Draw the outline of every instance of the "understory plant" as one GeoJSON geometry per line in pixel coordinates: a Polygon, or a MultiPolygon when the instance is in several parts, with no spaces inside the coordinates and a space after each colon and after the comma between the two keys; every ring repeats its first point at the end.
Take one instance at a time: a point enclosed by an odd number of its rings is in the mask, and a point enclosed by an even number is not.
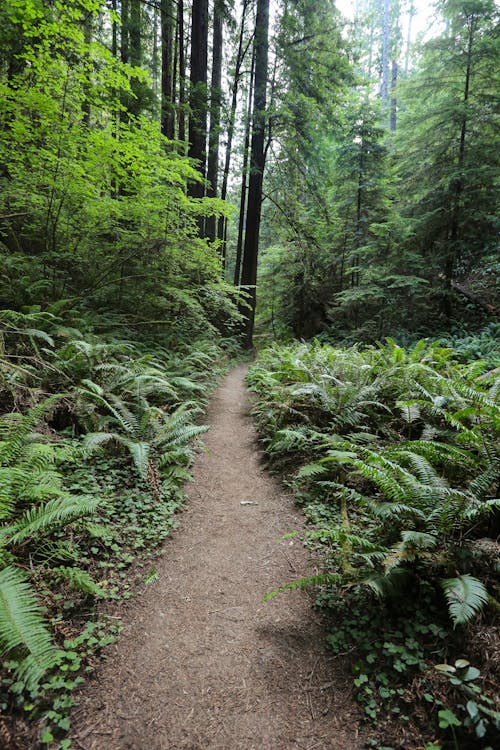
{"type": "MultiPolygon", "coordinates": [[[[369,608],[380,607],[406,614],[433,611],[439,627],[453,634],[449,640],[458,646],[461,632],[475,622],[481,612],[489,622],[498,608],[497,545],[494,532],[498,521],[499,442],[498,372],[484,362],[459,363],[452,350],[423,340],[407,351],[390,339],[376,347],[340,349],[316,343],[271,348],[262,352],[247,379],[256,396],[254,411],[268,458],[296,493],[313,525],[306,533],[306,542],[322,552],[325,568],[318,576],[284,584],[280,591],[316,583],[341,600],[352,601],[358,591],[369,608]]],[[[355,676],[358,693],[365,691],[369,717],[378,716],[376,706],[389,685],[363,684],[370,661],[355,676]]],[[[407,676],[427,667],[429,657],[424,650],[417,659],[403,642],[412,666],[407,676]]]]}
{"type": "Polygon", "coordinates": [[[0,612],[0,650],[4,658],[0,678],[0,736],[8,746],[10,740],[35,745],[34,728],[40,727],[43,747],[68,747],[69,714],[74,703],[71,693],[96,663],[95,655],[115,637],[119,629],[116,619],[108,620],[99,607],[100,600],[128,598],[139,584],[153,582],[158,576],[152,564],[153,553],[176,525],[175,514],[181,506],[196,438],[207,429],[198,420],[223,367],[224,348],[218,336],[174,346],[169,336],[144,336],[140,344],[137,332],[106,319],[82,314],[77,326],[74,314],[62,314],[56,306],[49,311],[0,312],[0,612]],[[19,740],[20,727],[27,736],[19,740]]]}

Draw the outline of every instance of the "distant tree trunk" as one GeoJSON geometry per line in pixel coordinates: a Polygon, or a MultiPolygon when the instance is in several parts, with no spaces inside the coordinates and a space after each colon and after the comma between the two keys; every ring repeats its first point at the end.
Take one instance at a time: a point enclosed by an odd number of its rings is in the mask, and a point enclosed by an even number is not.
{"type": "Polygon", "coordinates": [[[186,116],[185,109],[185,77],[186,65],[185,52],[184,29],[184,4],[183,0],[178,0],[177,8],[178,8],[177,22],[178,26],[178,54],[179,76],[179,96],[178,119],[178,137],[180,141],[185,141],[186,136],[185,127],[185,120],[186,116]]]}
{"type": "Polygon", "coordinates": [[[121,0],[121,21],[120,44],[120,56],[123,63],[129,63],[129,26],[130,0],[121,0]]]}
{"type": "Polygon", "coordinates": [[[406,76],[409,69],[409,62],[411,46],[411,40],[412,24],[413,18],[415,14],[415,9],[413,0],[411,0],[409,11],[408,23],[406,44],[405,59],[404,71],[406,76]]]}
{"type": "Polygon", "coordinates": [[[117,7],[117,0],[112,0],[112,8],[114,16],[112,24],[112,54],[115,59],[118,53],[117,34],[117,23],[116,19],[117,7]]]}
{"type": "Polygon", "coordinates": [[[130,63],[135,66],[140,66],[142,61],[141,30],[141,0],[130,0],[130,23],[129,28],[130,50],[130,63]]]}
{"type": "MultiPolygon", "coordinates": [[[[91,87],[90,82],[86,81],[84,89],[84,98],[82,104],[82,115],[84,124],[88,127],[90,124],[91,109],[90,100],[91,87]]],[[[92,40],[93,22],[93,14],[88,14],[84,21],[84,41],[86,45],[90,45],[92,40]]]]}
{"type": "MultiPolygon", "coordinates": [[[[197,161],[197,166],[204,178],[206,174],[207,107],[207,74],[208,52],[208,0],[193,0],[192,15],[191,40],[190,100],[189,135],[189,157],[197,161]]],[[[204,197],[204,185],[194,181],[190,186],[189,192],[192,197],[204,197]]]]}
{"type": "Polygon", "coordinates": [[[242,252],[243,248],[245,216],[247,189],[248,175],[248,165],[250,142],[251,118],[251,109],[254,85],[255,48],[252,55],[251,72],[247,107],[245,117],[245,132],[243,164],[241,186],[239,216],[235,267],[234,276],[234,285],[240,286],[242,252]]]}
{"type": "Polygon", "coordinates": [[[382,55],[381,86],[381,96],[382,106],[386,109],[388,105],[388,100],[389,96],[388,91],[388,80],[389,58],[389,18],[390,0],[383,0],[383,14],[382,37],[382,55]]]}
{"type": "MultiPolygon", "coordinates": [[[[153,40],[152,63],[153,91],[156,102],[159,92],[159,69],[160,71],[158,48],[158,14],[159,8],[155,5],[153,12],[153,40]]],[[[160,30],[160,37],[161,35],[161,28],[160,30]]]]}
{"type": "Polygon", "coordinates": [[[456,177],[452,185],[453,197],[453,207],[450,226],[448,248],[445,259],[444,268],[445,284],[444,311],[449,319],[452,314],[452,307],[451,292],[455,265],[460,254],[459,233],[460,211],[464,187],[463,178],[463,172],[465,160],[465,151],[468,121],[466,109],[470,94],[470,85],[472,65],[472,56],[477,17],[472,13],[468,19],[469,29],[463,99],[464,107],[462,120],[460,126],[460,134],[456,177]]]}
{"type": "Polygon", "coordinates": [[[175,134],[174,129],[174,100],[173,77],[173,37],[174,33],[173,16],[173,7],[172,0],[161,0],[160,13],[161,11],[161,41],[162,59],[161,82],[161,133],[170,139],[173,139],[175,134]]]}
{"type": "Polygon", "coordinates": [[[397,100],[396,96],[397,76],[397,61],[393,59],[392,63],[391,82],[391,100],[390,123],[390,131],[395,133],[397,124],[397,100]]]}
{"type": "Polygon", "coordinates": [[[242,285],[248,287],[250,308],[246,313],[246,319],[244,327],[244,346],[249,349],[253,347],[253,332],[255,319],[257,266],[258,257],[264,163],[264,147],[266,112],[266,92],[268,65],[269,27],[269,0],[257,0],[257,8],[254,45],[255,55],[255,81],[253,107],[253,119],[250,164],[250,171],[244,252],[242,268],[242,285]]]}
{"type": "MultiPolygon", "coordinates": [[[[248,48],[243,49],[244,34],[246,17],[246,12],[249,0],[243,0],[242,14],[235,67],[235,71],[232,89],[232,96],[230,114],[227,135],[227,141],[221,191],[221,199],[225,201],[227,194],[227,190],[232,152],[232,145],[234,133],[238,92],[241,75],[241,67],[248,48]]],[[[227,228],[227,221],[224,216],[219,220],[218,235],[222,240],[223,243],[222,252],[224,258],[226,254],[225,245],[225,240],[227,228]]]]}
{"type": "MultiPolygon", "coordinates": [[[[222,69],[223,33],[223,14],[224,10],[222,0],[215,0],[214,7],[213,34],[213,48],[210,101],[210,126],[208,143],[207,178],[208,184],[207,193],[209,197],[217,197],[219,159],[219,146],[220,120],[222,96],[221,87],[222,69]]],[[[214,242],[216,236],[217,221],[215,216],[209,216],[206,222],[206,233],[208,238],[214,242]]]]}

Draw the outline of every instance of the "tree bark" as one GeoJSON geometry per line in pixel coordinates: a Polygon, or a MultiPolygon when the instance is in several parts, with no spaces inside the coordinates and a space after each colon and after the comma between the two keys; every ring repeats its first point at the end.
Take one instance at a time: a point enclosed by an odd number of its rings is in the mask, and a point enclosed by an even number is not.
{"type": "MultiPolygon", "coordinates": [[[[226,199],[231,157],[234,132],[239,84],[241,76],[241,67],[248,49],[248,45],[243,49],[246,14],[249,0],[243,0],[241,21],[235,67],[235,71],[232,89],[231,105],[227,136],[227,141],[222,179],[221,196],[222,201],[226,199]]],[[[225,252],[226,220],[223,216],[219,221],[218,234],[223,243],[222,253],[225,258],[225,252]]]]}
{"type": "Polygon", "coordinates": [[[381,63],[382,67],[381,74],[381,99],[383,108],[386,109],[388,105],[388,97],[389,99],[388,88],[389,48],[389,16],[390,0],[383,0],[383,14],[382,37],[382,59],[381,63]]]}
{"type": "Polygon", "coordinates": [[[397,61],[393,59],[392,63],[391,80],[391,99],[390,122],[390,130],[393,134],[396,130],[397,122],[397,100],[396,96],[397,76],[397,61]]]}
{"type": "Polygon", "coordinates": [[[269,0],[257,0],[257,8],[254,47],[255,53],[255,81],[253,105],[253,119],[250,164],[250,171],[244,252],[242,268],[242,285],[248,287],[250,309],[246,313],[244,328],[244,344],[247,349],[251,349],[253,345],[253,336],[256,302],[256,283],[262,196],[263,173],[265,164],[264,147],[266,112],[266,95],[268,64],[269,28],[269,0]]]}
{"type": "MultiPolygon", "coordinates": [[[[210,116],[209,145],[207,165],[207,195],[212,198],[217,196],[219,162],[219,147],[220,121],[222,97],[221,85],[222,75],[223,27],[223,14],[224,10],[222,0],[215,0],[214,7],[213,34],[213,48],[210,101],[210,116]]],[[[217,235],[217,219],[214,215],[209,217],[206,222],[206,235],[213,242],[217,235]]]]}
{"type": "Polygon", "coordinates": [[[179,96],[178,119],[178,137],[180,141],[185,141],[186,136],[185,125],[185,120],[186,116],[185,109],[185,76],[186,68],[185,51],[184,28],[184,4],[183,0],[178,0],[177,8],[178,8],[177,20],[178,28],[178,55],[179,77],[179,96]]]}
{"type": "Polygon", "coordinates": [[[244,225],[246,204],[248,171],[248,164],[250,141],[251,119],[251,108],[254,85],[255,54],[253,53],[252,57],[251,72],[247,107],[245,119],[246,120],[245,131],[244,150],[240,200],[238,231],[234,277],[234,285],[239,287],[241,279],[241,265],[244,234],[244,225]]]}
{"type": "Polygon", "coordinates": [[[406,44],[405,59],[404,72],[406,76],[408,74],[409,66],[409,62],[411,47],[411,40],[412,24],[413,18],[415,14],[415,9],[413,0],[411,0],[409,11],[408,23],[406,44]]]}
{"type": "Polygon", "coordinates": [[[122,63],[129,63],[129,10],[130,0],[121,0],[121,19],[120,42],[120,55],[122,63]]]}
{"type": "Polygon", "coordinates": [[[173,78],[173,37],[174,33],[173,16],[173,7],[172,0],[161,0],[160,12],[161,14],[161,55],[162,59],[161,80],[161,133],[171,140],[174,138],[174,101],[173,78]]]}
{"type": "Polygon", "coordinates": [[[467,57],[463,95],[464,113],[460,125],[460,134],[457,164],[457,176],[453,184],[453,205],[449,235],[449,244],[444,263],[445,290],[444,303],[444,312],[449,319],[452,315],[452,302],[450,293],[453,283],[453,276],[455,265],[460,253],[459,242],[459,229],[462,194],[464,189],[463,174],[465,159],[465,150],[468,122],[466,109],[470,93],[470,84],[472,65],[472,55],[474,43],[474,34],[476,26],[476,16],[472,13],[469,19],[469,28],[467,48],[467,57]]]}
{"type": "MultiPolygon", "coordinates": [[[[206,174],[207,107],[207,74],[208,52],[208,0],[193,0],[191,36],[190,103],[189,132],[189,147],[188,156],[197,161],[197,167],[204,178],[206,174]]],[[[189,194],[193,197],[199,198],[204,196],[204,183],[194,182],[190,185],[189,194]]]]}

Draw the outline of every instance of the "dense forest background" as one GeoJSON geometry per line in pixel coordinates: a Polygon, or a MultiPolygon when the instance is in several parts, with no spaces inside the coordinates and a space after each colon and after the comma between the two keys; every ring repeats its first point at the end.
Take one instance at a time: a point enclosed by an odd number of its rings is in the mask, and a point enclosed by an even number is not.
{"type": "MultiPolygon", "coordinates": [[[[455,658],[465,637],[450,638],[450,625],[467,627],[484,607],[492,618],[467,638],[482,673],[460,658],[442,679],[460,680],[447,690],[433,683],[426,694],[446,747],[458,748],[455,727],[472,743],[499,730],[492,678],[486,670],[488,630],[498,606],[493,579],[498,510],[498,214],[498,11],[493,0],[440,0],[427,9],[412,0],[358,0],[345,18],[332,0],[3,0],[0,7],[0,644],[7,657],[1,672],[0,736],[6,747],[68,747],[70,693],[93,664],[93,654],[115,637],[117,627],[96,618],[95,602],[129,595],[128,569],[170,533],[193,455],[191,441],[206,429],[198,422],[215,383],[231,357],[278,342],[250,372],[259,428],[271,464],[287,474],[299,499],[307,498],[315,543],[322,534],[338,566],[317,582],[340,587],[342,603],[369,569],[377,570],[379,591],[401,571],[412,574],[412,592],[427,587],[419,613],[430,611],[439,626],[403,610],[413,638],[426,641],[415,656],[394,637],[394,648],[412,660],[377,683],[370,670],[381,654],[370,655],[355,672],[369,718],[377,720],[384,708],[371,703],[375,691],[397,711],[406,689],[397,680],[450,643],[455,658]]],[[[347,611],[344,637],[332,636],[338,649],[352,647],[345,632],[355,629],[347,611]]],[[[361,623],[367,605],[362,597],[351,609],[361,623]]]]}
{"type": "Polygon", "coordinates": [[[2,307],[65,306],[123,315],[132,322],[163,319],[174,329],[202,325],[205,316],[222,331],[234,314],[235,286],[246,288],[251,310],[245,336],[251,346],[260,235],[259,310],[260,335],[376,339],[389,334],[426,335],[486,325],[495,313],[498,271],[495,240],[495,93],[498,89],[496,16],[493,2],[438,2],[429,32],[412,33],[415,6],[397,2],[359,2],[352,22],[343,19],[332,2],[285,2],[269,9],[269,3],[216,4],[171,2],[33,2],[3,3],[1,42],[2,90],[1,152],[2,170],[2,307]]]}

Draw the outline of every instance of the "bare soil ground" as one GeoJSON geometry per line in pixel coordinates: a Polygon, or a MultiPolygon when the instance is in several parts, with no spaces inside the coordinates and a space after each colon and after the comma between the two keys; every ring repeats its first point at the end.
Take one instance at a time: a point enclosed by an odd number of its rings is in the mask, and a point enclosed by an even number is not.
{"type": "Polygon", "coordinates": [[[73,746],[86,750],[355,750],[363,745],[358,733],[358,714],[339,660],[333,660],[324,647],[325,625],[311,607],[310,595],[304,592],[288,593],[264,604],[263,594],[294,578],[311,574],[311,560],[298,540],[279,540],[283,534],[302,527],[303,519],[277,481],[268,475],[260,464],[255,431],[248,415],[249,403],[243,380],[247,366],[239,365],[226,378],[212,400],[208,414],[209,432],[205,437],[206,452],[199,456],[194,467],[194,480],[187,488],[187,508],[182,518],[182,528],[168,541],[157,567],[160,578],[129,610],[124,634],[81,694],[73,718],[73,746]]]}

